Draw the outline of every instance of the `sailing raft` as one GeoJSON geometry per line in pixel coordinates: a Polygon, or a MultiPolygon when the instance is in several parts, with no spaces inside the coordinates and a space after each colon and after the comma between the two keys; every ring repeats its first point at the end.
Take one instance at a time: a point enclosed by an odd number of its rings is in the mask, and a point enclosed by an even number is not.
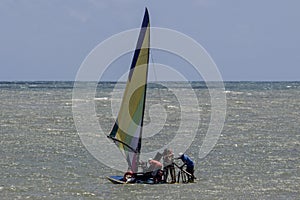
{"type": "MultiPolygon", "coordinates": [[[[110,133],[107,137],[115,143],[125,158],[128,164],[128,171],[122,176],[110,176],[106,178],[113,183],[119,184],[128,183],[167,183],[165,171],[154,167],[153,169],[147,167],[147,162],[140,161],[140,155],[142,144],[142,138],[143,122],[146,98],[147,82],[149,60],[150,40],[150,24],[148,11],[146,7],[142,24],[129,73],[119,112],[114,125],[110,133]],[[143,172],[138,172],[139,167],[143,168],[143,172]]],[[[171,183],[179,182],[181,179],[183,183],[188,181],[186,180],[193,180],[193,175],[185,170],[180,166],[172,162],[173,166],[176,166],[179,171],[176,180],[173,176],[171,183]]],[[[150,159],[149,163],[156,164],[158,165],[162,154],[158,153],[154,159],[150,159]]]]}

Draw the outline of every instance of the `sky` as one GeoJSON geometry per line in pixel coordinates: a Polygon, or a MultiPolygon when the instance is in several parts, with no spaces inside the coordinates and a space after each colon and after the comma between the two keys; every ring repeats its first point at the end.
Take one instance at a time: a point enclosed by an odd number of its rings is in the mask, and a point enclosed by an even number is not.
{"type": "MultiPolygon", "coordinates": [[[[255,0],[249,1],[227,0],[191,0],[187,1],[177,0],[152,1],[146,0],[47,0],[0,0],[0,81],[6,81],[75,80],[76,74],[82,62],[93,48],[106,39],[113,35],[126,30],[140,27],[145,7],[149,10],[152,26],[173,29],[189,36],[203,46],[213,59],[225,81],[300,81],[300,11],[300,0],[255,0]]],[[[131,54],[122,62],[129,66],[131,54]]]]}

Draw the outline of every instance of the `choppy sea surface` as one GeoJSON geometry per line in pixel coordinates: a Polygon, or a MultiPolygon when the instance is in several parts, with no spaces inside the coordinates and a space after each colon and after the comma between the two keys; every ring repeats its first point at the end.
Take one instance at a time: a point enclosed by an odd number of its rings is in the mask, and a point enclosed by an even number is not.
{"type": "MultiPolygon", "coordinates": [[[[204,82],[192,82],[191,86],[198,99],[199,105],[190,104],[188,109],[198,109],[200,116],[199,126],[196,137],[187,152],[192,157],[196,163],[195,175],[197,179],[196,183],[191,184],[127,185],[115,185],[106,180],[105,176],[121,174],[103,164],[92,156],[80,139],[74,121],[72,109],[72,100],[73,82],[0,82],[0,146],[0,199],[182,199],[300,199],[300,82],[225,82],[225,91],[227,103],[227,112],[223,130],[214,148],[206,157],[199,159],[197,154],[207,131],[211,113],[211,102],[208,90],[204,82]]],[[[173,133],[179,130],[178,123],[181,119],[180,102],[173,91],[178,90],[182,94],[191,89],[182,83],[174,82],[167,82],[163,87],[153,84],[149,84],[147,96],[145,116],[145,124],[151,123],[151,111],[150,106],[162,102],[162,108],[166,108],[166,118],[158,136],[150,141],[144,140],[142,150],[160,147],[162,140],[167,139],[173,133]]],[[[99,123],[105,132],[109,133],[114,121],[114,115],[111,106],[112,101],[121,101],[112,95],[115,83],[98,83],[95,98],[95,110],[99,123]]],[[[184,101],[189,101],[190,95],[185,95],[184,101]]],[[[192,116],[188,123],[195,123],[192,116]]],[[[122,88],[116,91],[122,94],[122,88]]]]}

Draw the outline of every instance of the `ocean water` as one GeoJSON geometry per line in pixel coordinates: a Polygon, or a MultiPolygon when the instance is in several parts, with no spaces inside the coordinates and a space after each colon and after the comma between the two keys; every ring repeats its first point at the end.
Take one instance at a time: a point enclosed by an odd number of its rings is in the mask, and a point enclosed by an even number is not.
{"type": "MultiPolygon", "coordinates": [[[[0,199],[178,199],[299,199],[300,189],[300,82],[225,82],[225,90],[227,105],[227,110],[225,123],[219,139],[213,149],[206,157],[199,159],[198,152],[208,128],[211,112],[210,96],[204,82],[196,82],[190,83],[199,101],[198,110],[200,114],[199,127],[195,138],[187,152],[196,162],[195,175],[198,179],[194,184],[138,185],[115,185],[106,180],[105,176],[120,174],[120,172],[110,168],[94,158],[81,141],[75,125],[72,109],[72,100],[73,82],[0,82],[0,135],[1,139],[0,160],[0,199]]],[[[178,98],[173,92],[177,90],[183,95],[188,89],[183,83],[169,82],[163,86],[149,85],[147,97],[147,105],[145,113],[145,125],[150,124],[161,117],[166,117],[157,136],[144,140],[142,150],[146,151],[161,147],[161,141],[167,141],[171,134],[179,130],[181,117],[180,112],[187,112],[194,109],[196,105],[190,104],[186,111],[181,109],[178,98]],[[166,111],[166,116],[155,116],[155,109],[150,109],[152,105],[161,104],[166,111]]],[[[115,102],[116,108],[121,97],[122,87],[115,90],[116,96],[113,96],[114,83],[98,83],[95,98],[95,111],[99,122],[104,131],[108,133],[114,122],[114,114],[112,110],[111,102],[115,102]]],[[[186,123],[195,123],[193,115],[186,123]]],[[[184,101],[189,101],[190,95],[184,95],[184,101]]]]}

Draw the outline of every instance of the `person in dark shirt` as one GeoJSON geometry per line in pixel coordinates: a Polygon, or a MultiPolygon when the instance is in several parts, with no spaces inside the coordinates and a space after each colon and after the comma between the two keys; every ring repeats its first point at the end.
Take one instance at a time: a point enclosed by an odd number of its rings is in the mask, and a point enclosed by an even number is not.
{"type": "Polygon", "coordinates": [[[182,167],[185,165],[186,165],[186,171],[190,174],[192,175],[190,176],[188,176],[189,182],[193,182],[194,180],[194,163],[190,157],[183,153],[179,153],[179,157],[175,159],[181,159],[184,164],[182,167]]]}

